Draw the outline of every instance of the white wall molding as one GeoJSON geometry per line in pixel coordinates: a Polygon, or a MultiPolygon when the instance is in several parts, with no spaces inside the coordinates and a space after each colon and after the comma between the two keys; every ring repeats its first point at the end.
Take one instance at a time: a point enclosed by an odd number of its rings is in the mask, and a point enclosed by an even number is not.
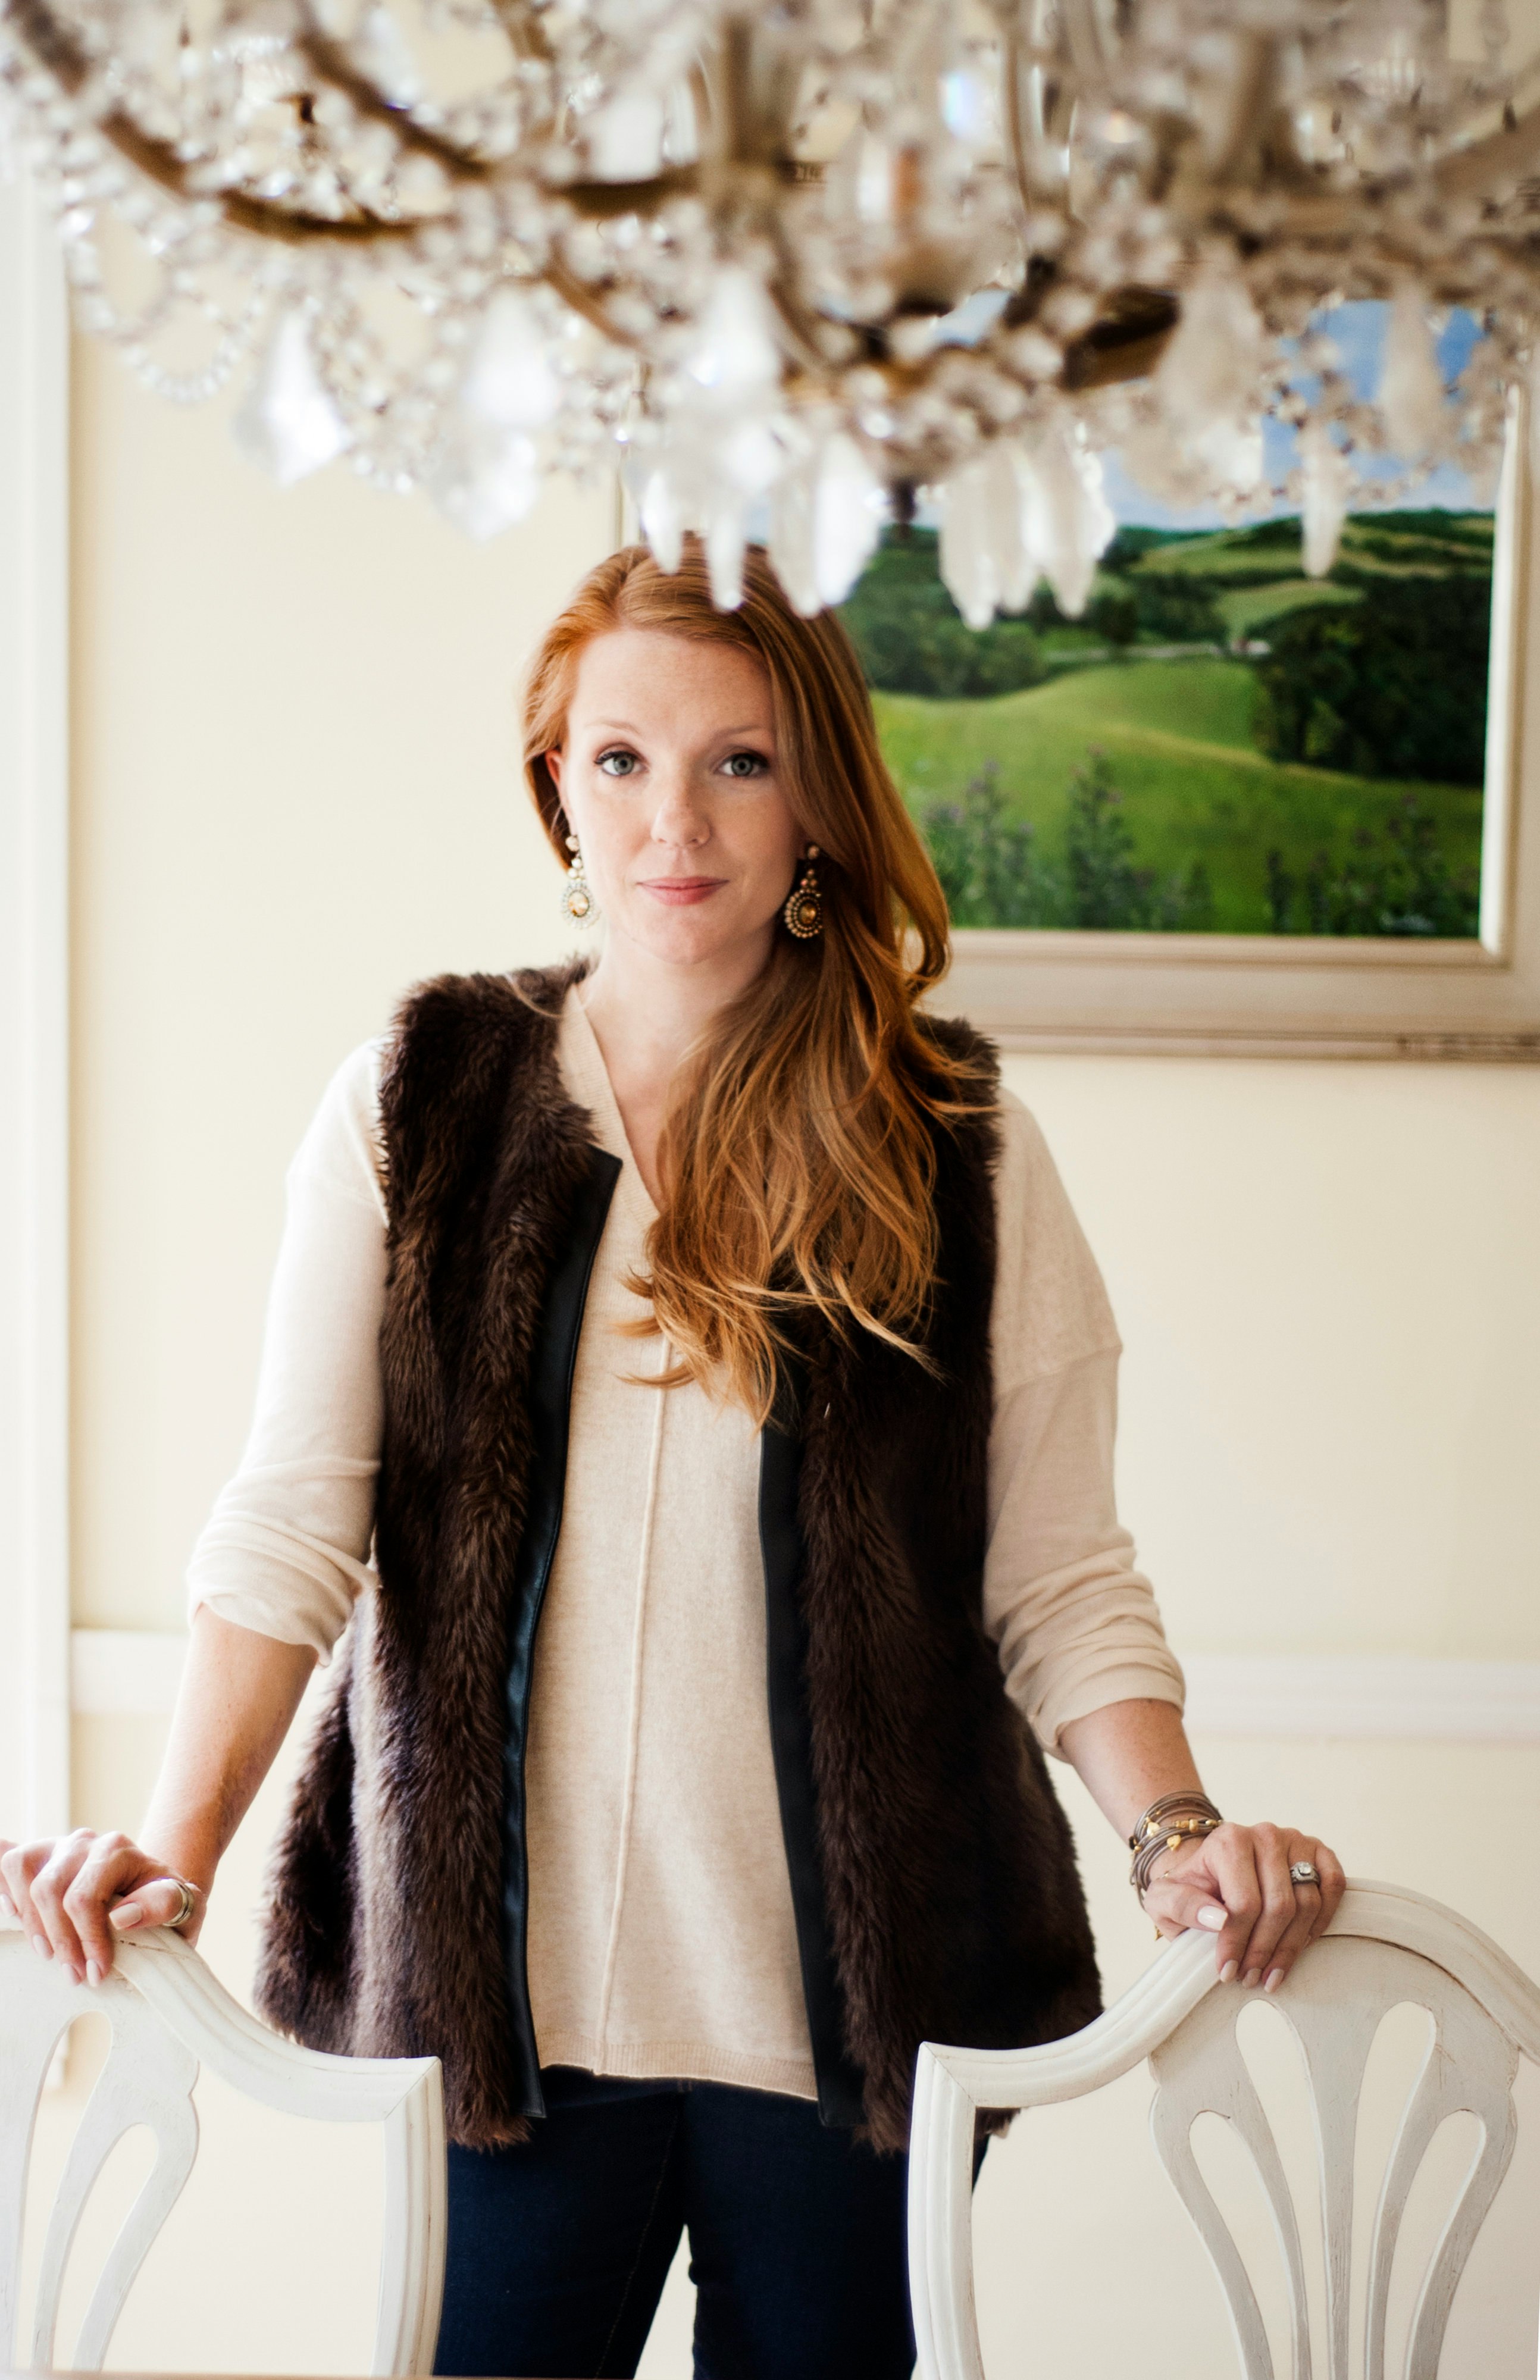
{"type": "Polygon", "coordinates": [[[1186,1656],[1189,1727],[1197,1734],[1369,1739],[1385,1738],[1500,1742],[1540,1742],[1540,1663],[1439,1659],[1397,1655],[1267,1657],[1186,1656]]]}
{"type": "MultiPolygon", "coordinates": [[[[1195,1733],[1361,1739],[1391,1738],[1540,1744],[1540,1662],[1480,1662],[1387,1655],[1336,1657],[1189,1656],[1183,1660],[1189,1686],[1188,1722],[1195,1733]]],[[[72,1638],[72,1705],[78,1715],[164,1715],[173,1706],[188,1641],[181,1633],[77,1630],[72,1638]]]]}
{"type": "Polygon", "coordinates": [[[175,1704],[188,1638],[180,1633],[76,1629],[70,1643],[71,1703],[75,1714],[82,1716],[150,1716],[168,1714],[175,1704]]]}
{"type": "Polygon", "coordinates": [[[0,1108],[6,1160],[0,1167],[0,1831],[52,1832],[69,1825],[68,1284],[68,325],[58,241],[25,175],[0,183],[0,1108]]]}

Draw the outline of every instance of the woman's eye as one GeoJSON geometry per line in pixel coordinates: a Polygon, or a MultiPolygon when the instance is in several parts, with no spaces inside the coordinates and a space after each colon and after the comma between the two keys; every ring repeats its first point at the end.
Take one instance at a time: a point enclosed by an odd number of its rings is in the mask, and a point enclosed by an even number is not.
{"type": "Polygon", "coordinates": [[[597,765],[600,771],[614,777],[624,777],[633,773],[638,765],[637,757],[633,753],[621,748],[605,752],[599,757],[597,765]]]}
{"type": "Polygon", "coordinates": [[[731,776],[745,778],[759,775],[766,771],[768,763],[763,755],[745,750],[732,754],[724,764],[725,772],[731,776]]]}

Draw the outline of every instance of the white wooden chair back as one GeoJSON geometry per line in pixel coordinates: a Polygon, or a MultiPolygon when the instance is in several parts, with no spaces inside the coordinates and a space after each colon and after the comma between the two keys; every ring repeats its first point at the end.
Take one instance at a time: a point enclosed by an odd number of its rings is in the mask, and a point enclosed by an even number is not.
{"type": "Polygon", "coordinates": [[[1158,2152],[1208,2251],[1226,2298],[1246,2380],[1277,2380],[1263,2316],[1236,2239],[1193,2155],[1193,2126],[1207,2112],[1225,2119],[1250,2152],[1268,2205],[1286,2272],[1292,2380],[1349,2380],[1355,2151],[1361,2089],[1371,2046],[1387,2012],[1408,2002],[1428,2011],[1433,2035],[1402,2108],[1367,2238],[1363,2326],[1364,2380],[1387,2380],[1387,2318],[1392,2263],[1409,2195],[1433,2136],[1449,2115],[1467,2110],[1480,2125],[1480,2144],[1415,2288],[1404,2371],[1407,2380],[1435,2380],[1453,2290],[1512,2154],[1517,2126],[1511,2089],[1520,2053],[1540,2064],[1540,1989],[1489,1939],[1441,1905],[1395,1886],[1352,1883],[1328,1936],[1302,1959],[1273,1999],[1302,2049],[1313,2106],[1326,2279],[1324,2336],[1313,2335],[1299,2216],[1278,2141],[1242,2051],[1236,2022],[1258,1996],[1217,1985],[1212,1937],[1193,1932],[1170,1944],[1124,1998],[1079,2034],[1030,2050],[988,2052],[926,2044],[917,2063],[909,2192],[910,2271],[920,2380],[984,2380],[972,2290],[971,2165],[976,2108],[1025,2108],[1083,2096],[1149,2058],[1157,2087],[1150,2120],[1158,2152]]]}
{"type": "Polygon", "coordinates": [[[372,2374],[403,2375],[430,2371],[437,2338],[445,2248],[445,2150],[439,2061],[346,2058],[302,2049],[269,2031],[229,1997],[201,1959],[176,1936],[160,1930],[119,1946],[114,1971],[99,1987],[74,1986],[55,1962],[38,1961],[14,1918],[0,1918],[0,2372],[53,2368],[62,2287],[79,2222],[94,2183],[118,2140],[140,2125],[154,2135],[155,2162],[99,2273],[70,2361],[77,2371],[100,2370],[132,2282],[189,2175],[198,2149],[198,2121],[191,2095],[202,2062],[225,2082],[273,2109],[315,2120],[381,2123],[384,2135],[384,2221],[372,2374]],[[28,2176],[37,2107],[56,2048],[72,2020],[95,2010],[109,2021],[111,2044],[71,2144],[43,2236],[30,2340],[18,2337],[19,2276],[28,2176]]]}

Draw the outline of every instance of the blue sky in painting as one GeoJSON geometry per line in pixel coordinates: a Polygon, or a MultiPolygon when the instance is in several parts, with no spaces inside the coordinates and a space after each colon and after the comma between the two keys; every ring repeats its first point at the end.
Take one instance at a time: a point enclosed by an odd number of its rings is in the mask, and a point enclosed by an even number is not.
{"type": "MultiPolygon", "coordinates": [[[[1378,383],[1388,308],[1383,301],[1357,301],[1339,307],[1319,322],[1338,348],[1341,367],[1360,399],[1372,397],[1378,383]]],[[[1115,451],[1103,457],[1107,495],[1120,524],[1173,528],[1208,528],[1223,526],[1223,516],[1215,507],[1173,507],[1148,494],[1131,479],[1115,451]]],[[[1476,510],[1467,475],[1447,465],[1428,476],[1406,501],[1417,507],[1476,510]]],[[[1447,382],[1451,382],[1462,369],[1480,333],[1472,315],[1457,310],[1437,340],[1437,353],[1447,382]]],[[[1265,464],[1268,480],[1277,484],[1294,468],[1297,445],[1293,431],[1270,419],[1264,424],[1265,464]]],[[[1391,476],[1397,468],[1392,458],[1365,458],[1365,477],[1391,476]]],[[[1258,518],[1291,514],[1296,507],[1269,504],[1246,517],[1258,518]]]]}

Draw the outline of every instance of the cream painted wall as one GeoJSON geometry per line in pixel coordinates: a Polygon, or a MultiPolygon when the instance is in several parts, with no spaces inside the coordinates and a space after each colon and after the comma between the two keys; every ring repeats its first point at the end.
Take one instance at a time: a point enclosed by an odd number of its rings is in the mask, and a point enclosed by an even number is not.
{"type": "Polygon", "coordinates": [[[1009,1078],[1041,1121],[1106,1274],[1125,1343],[1119,1489],[1180,1645],[1207,1652],[1404,1653],[1488,1659],[1540,1658],[1540,1071],[1271,1061],[1014,1059],[1009,1078]]]}
{"type": "MultiPolygon", "coordinates": [[[[548,958],[561,947],[554,872],[517,787],[513,702],[518,660],[565,586],[610,540],[609,493],[552,493],[531,523],[486,551],[467,547],[422,505],[378,496],[338,471],[278,496],[235,457],[218,409],[177,414],[138,394],[110,354],[79,352],[75,455],[75,1618],[93,1627],[176,1628],[187,1549],[243,1438],[286,1159],[331,1069],[422,973],[548,958]]],[[[1043,1121],[1110,1281],[1128,1346],[1121,1488],[1182,1650],[1540,1656],[1535,1579],[1540,1076],[1502,1071],[1035,1058],[1009,1070],[1043,1121]]],[[[1176,2380],[1229,2369],[1212,2288],[1154,2168],[1132,2085],[1109,2110],[1038,2118],[990,2157],[980,2196],[981,2303],[996,2371],[1122,2371],[1176,2380]],[[1131,2274],[1125,2222],[1171,2243],[1131,2274]]],[[[1540,1974],[1534,1845],[1540,1837],[1540,1752],[1452,1746],[1250,1743],[1217,1736],[1201,1747],[1214,1790],[1237,1811],[1291,1815],[1331,1834],[1357,1872],[1388,1874],[1455,1901],[1540,1974]]],[[[318,2234],[366,2266],[372,2201],[367,2178],[308,2155],[322,2214],[297,2205],[273,2138],[230,2107],[209,2113],[221,2187],[251,2191],[268,2240],[287,2209],[311,2260],[263,2299],[216,2278],[232,2245],[228,2198],[195,2187],[115,2359],[122,2366],[357,2369],[358,2333],[313,2263],[318,2234]],[[198,2273],[196,2322],[174,2310],[177,2269],[198,2273]]],[[[1531,2133],[1460,2308],[1449,2380],[1515,2380],[1533,2372],[1540,2143],[1531,2133]]],[[[134,1825],[158,1752],[159,1722],[91,1719],[78,1727],[77,1816],[134,1825]]],[[[1128,1981],[1148,1951],[1112,1839],[1069,1780],[1110,1988],[1128,1981]]],[[[243,1989],[263,1849],[282,1802],[275,1779],[232,1853],[206,1939],[219,1971],[243,1989]]],[[[688,2291],[679,2273],[648,2356],[649,2380],[685,2380],[688,2291]]],[[[55,2138],[77,2103],[85,2058],[48,2116],[55,2138]]]]}
{"type": "Polygon", "coordinates": [[[355,1044],[385,1028],[399,993],[425,974],[549,958],[560,949],[559,871],[529,813],[517,769],[515,696],[521,662],[561,593],[612,542],[613,492],[552,492],[528,527],[488,549],[472,547],[423,504],[380,495],[340,468],[281,494],[236,457],[220,408],[176,410],[142,395],[107,349],[78,343],[75,441],[74,860],[76,1618],[84,1624],[176,1627],[188,1544],[244,1434],[266,1281],[279,1224],[283,1170],[330,1073],[355,1044]]]}

